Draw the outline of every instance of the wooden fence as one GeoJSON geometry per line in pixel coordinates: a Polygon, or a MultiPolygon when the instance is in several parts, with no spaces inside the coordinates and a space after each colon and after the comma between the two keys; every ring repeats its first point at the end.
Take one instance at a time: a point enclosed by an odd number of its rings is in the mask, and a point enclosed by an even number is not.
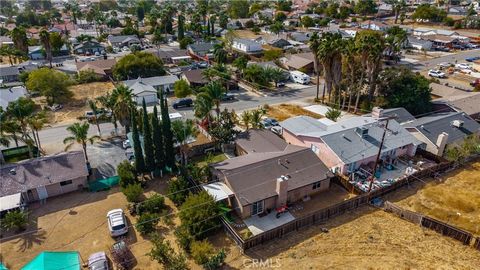
{"type": "Polygon", "coordinates": [[[409,221],[415,224],[420,225],[422,221],[422,215],[418,213],[407,210],[392,203],[388,201],[386,201],[384,205],[384,209],[385,211],[393,213],[401,218],[409,221]]]}
{"type": "Polygon", "coordinates": [[[480,251],[480,237],[477,237],[473,246],[474,248],[480,251]]]}
{"type": "Polygon", "coordinates": [[[471,233],[465,231],[445,223],[429,217],[425,216],[423,216],[421,224],[422,226],[433,230],[443,235],[457,240],[461,242],[465,245],[468,245],[473,237],[471,233]]]}
{"type": "Polygon", "coordinates": [[[390,186],[379,189],[369,193],[365,193],[327,208],[321,209],[317,211],[296,219],[283,225],[249,238],[248,239],[244,239],[236,233],[235,229],[231,227],[227,221],[223,220],[222,221],[226,231],[230,234],[235,242],[240,246],[243,251],[277,238],[280,238],[289,233],[325,221],[366,204],[372,199],[389,193],[405,185],[422,177],[431,176],[436,172],[443,171],[449,168],[453,164],[449,162],[443,162],[425,170],[419,171],[394,183],[390,186]]]}

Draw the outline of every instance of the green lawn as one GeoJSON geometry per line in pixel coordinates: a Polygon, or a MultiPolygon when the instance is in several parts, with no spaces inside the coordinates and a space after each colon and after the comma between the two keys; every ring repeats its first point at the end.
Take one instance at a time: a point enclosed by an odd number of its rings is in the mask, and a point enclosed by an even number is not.
{"type": "Polygon", "coordinates": [[[205,166],[211,163],[215,163],[223,161],[227,159],[227,157],[222,153],[215,152],[217,153],[213,153],[205,155],[195,157],[191,160],[196,166],[201,167],[205,166]]]}

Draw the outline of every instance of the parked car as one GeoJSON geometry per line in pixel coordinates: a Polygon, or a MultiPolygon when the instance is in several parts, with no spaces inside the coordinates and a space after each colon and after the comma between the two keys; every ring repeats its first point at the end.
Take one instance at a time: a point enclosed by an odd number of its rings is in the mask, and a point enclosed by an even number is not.
{"type": "Polygon", "coordinates": [[[287,82],[282,81],[280,82],[278,82],[277,85],[279,87],[285,87],[286,83],[287,82]]]}
{"type": "Polygon", "coordinates": [[[230,101],[235,99],[235,95],[230,93],[224,93],[222,96],[222,101],[230,101]]]}
{"type": "Polygon", "coordinates": [[[63,108],[63,105],[59,104],[54,104],[51,106],[47,106],[45,107],[52,111],[54,111],[54,112],[59,110],[63,108]]]}
{"type": "Polygon", "coordinates": [[[465,46],[466,48],[473,49],[479,48],[479,45],[471,43],[467,43],[465,46]]]}
{"type": "Polygon", "coordinates": [[[173,102],[173,108],[176,109],[180,107],[191,107],[193,103],[193,100],[190,98],[181,98],[183,99],[179,99],[173,102]]]}
{"type": "Polygon", "coordinates": [[[480,85],[480,79],[476,79],[469,84],[473,87],[478,87],[476,86],[480,85]]]}
{"type": "Polygon", "coordinates": [[[445,73],[442,72],[438,70],[430,70],[429,69],[428,74],[431,77],[440,78],[444,78],[446,77],[445,73]]]}
{"type": "Polygon", "coordinates": [[[98,253],[91,254],[88,259],[88,266],[89,270],[109,270],[108,261],[107,257],[105,253],[106,252],[96,252],[98,253]]]}
{"type": "Polygon", "coordinates": [[[464,50],[465,48],[465,46],[461,44],[454,44],[452,45],[453,49],[460,50],[464,50]]]}
{"type": "Polygon", "coordinates": [[[472,68],[471,66],[466,63],[458,63],[460,64],[456,64],[455,67],[458,69],[462,69],[471,70],[472,68]]]}
{"type": "Polygon", "coordinates": [[[113,209],[107,213],[107,220],[108,226],[111,236],[115,237],[123,235],[127,233],[128,232],[128,228],[126,220],[124,213],[122,209],[113,209]]]}
{"type": "Polygon", "coordinates": [[[437,65],[440,69],[452,67],[454,65],[448,62],[443,62],[437,65]]]}
{"type": "Polygon", "coordinates": [[[450,48],[442,46],[438,46],[433,49],[437,51],[449,52],[450,50],[450,48]]]}
{"type": "Polygon", "coordinates": [[[124,149],[130,148],[131,146],[129,139],[125,139],[127,140],[123,141],[122,145],[124,149]]]}
{"type": "MultiPolygon", "coordinates": [[[[96,117],[99,118],[104,117],[102,116],[111,117],[112,113],[103,109],[99,109],[97,112],[96,117]]],[[[93,119],[95,116],[94,112],[92,111],[85,111],[85,114],[84,114],[88,121],[93,120],[93,119]]]]}
{"type": "Polygon", "coordinates": [[[263,118],[261,122],[264,127],[268,129],[275,126],[279,126],[279,124],[277,120],[273,118],[263,118]]]}
{"type": "Polygon", "coordinates": [[[200,62],[196,65],[200,68],[203,69],[204,68],[208,68],[208,62],[200,62]]]}
{"type": "Polygon", "coordinates": [[[465,60],[468,62],[473,62],[480,59],[480,56],[476,56],[474,57],[466,58],[465,60]]]}
{"type": "Polygon", "coordinates": [[[119,270],[120,269],[130,269],[133,265],[134,261],[134,257],[129,248],[125,242],[125,241],[121,240],[113,244],[111,250],[112,260],[119,270]]]}

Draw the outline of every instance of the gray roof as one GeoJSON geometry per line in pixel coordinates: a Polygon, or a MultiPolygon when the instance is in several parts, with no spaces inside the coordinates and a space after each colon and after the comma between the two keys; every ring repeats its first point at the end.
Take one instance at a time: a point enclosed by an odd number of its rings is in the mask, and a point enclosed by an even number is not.
{"type": "Polygon", "coordinates": [[[309,148],[292,145],[288,144],[284,151],[249,154],[226,160],[222,162],[210,165],[215,169],[221,171],[225,177],[225,181],[235,194],[235,195],[242,205],[248,205],[254,202],[271,197],[276,196],[276,179],[282,175],[289,176],[288,183],[288,191],[290,191],[320,181],[324,180],[332,176],[331,172],[309,148]]]}
{"type": "Polygon", "coordinates": [[[138,81],[128,87],[131,89],[132,89],[132,93],[135,95],[138,95],[144,92],[151,92],[156,93],[157,91],[153,86],[146,84],[140,81],[138,81]]]}
{"type": "Polygon", "coordinates": [[[246,45],[253,45],[251,46],[259,45],[259,43],[255,41],[250,39],[240,38],[238,39],[234,39],[234,42],[239,43],[246,45]]]}
{"type": "Polygon", "coordinates": [[[468,93],[468,95],[466,95],[452,96],[432,101],[432,103],[445,103],[449,104],[457,110],[462,111],[468,114],[468,115],[472,115],[479,114],[480,112],[480,93],[468,93]]]}
{"type": "Polygon", "coordinates": [[[405,124],[405,127],[411,128],[415,128],[431,141],[431,142],[435,144],[439,136],[443,131],[449,134],[447,144],[462,140],[467,136],[471,134],[480,132],[480,125],[466,114],[462,112],[446,112],[444,113],[438,113],[419,118],[411,123],[405,124]],[[455,120],[463,121],[463,126],[459,128],[452,125],[455,120]]]}
{"type": "Polygon", "coordinates": [[[136,83],[138,82],[155,87],[163,85],[167,85],[172,84],[179,80],[178,76],[172,75],[168,75],[164,76],[159,76],[144,78],[140,78],[129,80],[123,81],[123,82],[126,86],[131,87],[136,83]]]}
{"type": "Polygon", "coordinates": [[[261,152],[270,152],[283,151],[288,144],[282,139],[272,132],[268,130],[264,129],[251,129],[237,135],[235,142],[240,147],[248,153],[261,152]]]}
{"type": "Polygon", "coordinates": [[[198,52],[203,53],[207,52],[212,51],[215,44],[213,43],[199,43],[195,44],[191,44],[187,46],[194,52],[198,52]]]}
{"type": "Polygon", "coordinates": [[[108,37],[108,41],[112,43],[122,43],[126,42],[130,40],[134,40],[139,42],[140,41],[136,35],[121,35],[117,36],[111,35],[109,36],[108,37]]]}
{"type": "Polygon", "coordinates": [[[0,76],[7,76],[18,75],[19,73],[18,67],[14,66],[10,66],[6,67],[0,67],[0,76]]]}
{"type": "MultiPolygon", "coordinates": [[[[405,108],[401,107],[399,108],[383,109],[382,114],[382,116],[387,117],[392,117],[399,123],[403,123],[416,120],[415,119],[415,117],[411,114],[410,114],[405,108]]],[[[367,114],[363,116],[371,116],[371,114],[367,114]]]]}
{"type": "Polygon", "coordinates": [[[9,88],[4,88],[0,89],[0,107],[6,108],[10,102],[16,101],[17,100],[21,97],[25,97],[28,93],[25,87],[21,86],[17,86],[9,88]]]}
{"type": "Polygon", "coordinates": [[[0,197],[22,192],[39,187],[46,186],[64,181],[71,180],[81,177],[88,177],[88,172],[83,151],[73,151],[71,152],[64,152],[59,154],[22,161],[17,163],[4,165],[0,169],[0,197]]]}
{"type": "MultiPolygon", "coordinates": [[[[346,164],[348,164],[359,161],[377,154],[383,132],[383,127],[376,118],[363,116],[349,118],[335,123],[336,124],[328,125],[320,122],[313,118],[304,116],[287,119],[280,124],[284,129],[299,136],[319,138],[346,164]],[[360,127],[368,129],[368,134],[362,137],[355,131],[360,127]]],[[[412,144],[417,145],[422,144],[395,120],[390,120],[388,128],[392,131],[386,136],[383,147],[382,152],[386,152],[400,147],[412,144]]]]}

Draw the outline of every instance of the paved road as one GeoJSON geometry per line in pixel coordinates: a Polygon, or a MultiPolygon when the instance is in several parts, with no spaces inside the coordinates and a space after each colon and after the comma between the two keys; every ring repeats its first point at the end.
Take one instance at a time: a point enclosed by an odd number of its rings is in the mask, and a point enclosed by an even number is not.
{"type": "MultiPolygon", "coordinates": [[[[308,102],[308,99],[312,99],[316,93],[316,86],[311,86],[307,88],[263,96],[254,95],[250,93],[242,92],[238,93],[235,101],[223,102],[221,107],[222,111],[224,108],[233,109],[238,113],[240,113],[245,110],[255,108],[261,105],[268,104],[270,105],[279,103],[296,101],[301,102],[308,102]]],[[[39,134],[43,147],[50,153],[62,151],[64,146],[62,142],[69,134],[66,129],[68,125],[63,126],[58,126],[46,129],[40,131],[39,134]]],[[[194,118],[193,108],[181,108],[177,110],[170,107],[169,112],[179,112],[187,118],[192,119],[194,118]]],[[[103,135],[111,134],[114,130],[114,127],[112,123],[101,123],[100,127],[103,135]]],[[[93,135],[97,134],[97,129],[95,125],[90,125],[89,134],[93,135]]],[[[120,125],[119,132],[124,130],[120,125]]]]}
{"type": "Polygon", "coordinates": [[[444,56],[436,58],[423,61],[420,61],[416,63],[416,68],[425,69],[430,69],[443,62],[446,62],[455,63],[456,60],[459,63],[466,63],[465,58],[473,57],[476,56],[480,56],[480,49],[476,49],[474,50],[469,50],[461,51],[457,53],[444,56]]]}

